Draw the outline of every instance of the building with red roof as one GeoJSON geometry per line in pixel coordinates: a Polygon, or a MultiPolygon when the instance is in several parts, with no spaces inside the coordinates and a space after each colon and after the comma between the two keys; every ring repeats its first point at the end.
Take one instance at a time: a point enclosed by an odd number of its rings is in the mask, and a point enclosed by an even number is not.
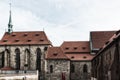
{"type": "MultiPolygon", "coordinates": [[[[7,73],[10,73],[10,71],[15,70],[12,72],[19,73],[19,71],[24,71],[23,75],[27,72],[31,71],[29,70],[36,71],[37,69],[39,76],[39,80],[90,80],[92,75],[93,80],[120,80],[120,30],[116,32],[117,31],[94,31],[90,32],[90,41],[64,41],[61,46],[57,47],[52,46],[52,44],[48,38],[44,31],[31,31],[13,32],[12,18],[11,14],[11,10],[10,9],[10,13],[8,25],[8,30],[4,35],[0,41],[0,72],[2,72],[6,73],[5,71],[9,71],[7,73]]],[[[15,75],[19,76],[16,74],[15,74],[15,75]]]]}
{"type": "Polygon", "coordinates": [[[92,54],[96,54],[103,45],[113,36],[116,31],[91,31],[90,34],[90,44],[91,52],[92,54]]]}
{"type": "Polygon", "coordinates": [[[47,78],[46,76],[47,79],[50,78],[51,75],[54,76],[54,80],[55,78],[56,77],[56,80],[57,79],[61,79],[61,77],[57,77],[56,76],[64,75],[66,79],[67,80],[76,80],[83,79],[81,80],[90,79],[91,69],[91,60],[92,60],[94,56],[90,54],[90,50],[89,41],[64,41],[60,47],[49,47],[46,53],[46,63],[47,68],[46,66],[47,75],[46,73],[47,78]]]}
{"type": "Polygon", "coordinates": [[[120,30],[116,32],[115,33],[109,40],[108,38],[108,40],[101,48],[97,54],[92,60],[91,63],[92,61],[92,74],[91,76],[93,80],[120,80],[120,30]]]}
{"type": "Polygon", "coordinates": [[[65,79],[66,80],[70,80],[70,61],[68,57],[67,57],[65,53],[64,55],[63,49],[62,51],[61,47],[49,47],[46,53],[46,65],[47,63],[46,68],[46,78],[45,76],[46,80],[49,79],[54,80],[61,79],[63,76],[65,79]]]}
{"type": "Polygon", "coordinates": [[[0,41],[0,66],[1,70],[5,70],[9,69],[10,66],[10,69],[17,70],[28,70],[26,71],[33,70],[37,70],[42,73],[41,74],[42,78],[44,78],[44,73],[43,73],[45,69],[44,70],[45,66],[44,64],[45,62],[44,58],[45,56],[44,54],[49,46],[52,46],[51,42],[49,40],[46,35],[44,31],[26,31],[22,32],[5,32],[5,34],[4,35],[0,41]]]}
{"type": "Polygon", "coordinates": [[[3,45],[50,45],[51,43],[47,37],[44,31],[25,31],[23,32],[13,32],[9,34],[8,32],[5,33],[0,42],[1,47],[3,45]]]}

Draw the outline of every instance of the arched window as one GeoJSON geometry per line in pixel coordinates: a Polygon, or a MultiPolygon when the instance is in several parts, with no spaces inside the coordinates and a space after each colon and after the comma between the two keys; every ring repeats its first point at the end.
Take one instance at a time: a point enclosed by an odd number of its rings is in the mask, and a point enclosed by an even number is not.
{"type": "Polygon", "coordinates": [[[16,65],[15,63],[16,69],[16,70],[20,70],[20,51],[18,47],[16,50],[15,48],[15,59],[16,65]]]}
{"type": "Polygon", "coordinates": [[[53,65],[50,65],[50,73],[53,73],[53,65]]]}
{"type": "Polygon", "coordinates": [[[5,65],[10,67],[10,52],[7,48],[5,51],[5,53],[6,59],[5,57],[6,61],[6,64],[5,65]]]}
{"type": "Polygon", "coordinates": [[[75,68],[74,64],[71,64],[70,69],[71,67],[71,73],[74,73],[75,72],[75,68]]]}
{"type": "Polygon", "coordinates": [[[24,67],[27,67],[25,68],[30,69],[30,52],[27,48],[25,51],[25,55],[23,56],[25,56],[24,60],[25,64],[24,62],[24,67]]]}
{"type": "Polygon", "coordinates": [[[4,52],[2,52],[2,60],[1,58],[2,62],[2,66],[0,67],[4,67],[4,52]]]}
{"type": "Polygon", "coordinates": [[[41,72],[41,53],[42,55],[41,50],[42,49],[38,48],[36,50],[36,69],[40,71],[38,72],[41,72]]]}
{"type": "Polygon", "coordinates": [[[83,72],[86,73],[88,72],[88,68],[86,64],[84,64],[83,67],[83,72]]]}

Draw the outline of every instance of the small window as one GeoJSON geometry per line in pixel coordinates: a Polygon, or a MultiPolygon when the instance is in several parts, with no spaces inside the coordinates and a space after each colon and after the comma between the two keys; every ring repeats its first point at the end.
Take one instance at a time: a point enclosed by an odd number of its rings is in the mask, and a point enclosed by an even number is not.
{"type": "Polygon", "coordinates": [[[25,33],[24,36],[27,36],[29,34],[25,33]]]}
{"type": "Polygon", "coordinates": [[[45,40],[41,39],[40,39],[41,42],[45,40]]]}
{"type": "Polygon", "coordinates": [[[118,30],[118,32],[117,30],[115,34],[118,35],[120,32],[120,30],[118,30]]]}
{"type": "Polygon", "coordinates": [[[108,40],[105,44],[107,45],[109,42],[108,40]]]}
{"type": "Polygon", "coordinates": [[[74,50],[77,50],[77,47],[74,47],[74,50]]]}
{"type": "Polygon", "coordinates": [[[3,40],[3,42],[7,42],[9,40],[3,40]]]}
{"type": "Polygon", "coordinates": [[[31,42],[31,40],[27,40],[27,42],[31,42]]]}
{"type": "Polygon", "coordinates": [[[86,64],[84,64],[83,67],[83,72],[86,73],[88,72],[88,68],[86,64]]]}
{"type": "Polygon", "coordinates": [[[67,47],[64,49],[68,50],[70,48],[67,47]]]}
{"type": "Polygon", "coordinates": [[[48,47],[44,47],[44,51],[47,51],[48,47]]]}
{"type": "Polygon", "coordinates": [[[87,47],[82,47],[83,50],[87,49],[85,48],[87,47]]]}
{"type": "Polygon", "coordinates": [[[13,34],[12,34],[13,37],[17,35],[13,34]]]}
{"type": "Polygon", "coordinates": [[[74,73],[75,72],[75,68],[74,64],[71,64],[70,69],[71,67],[71,73],[74,73]]]}
{"type": "Polygon", "coordinates": [[[74,57],[75,56],[71,56],[72,60],[74,57]]]}
{"type": "Polygon", "coordinates": [[[15,42],[19,42],[18,38],[17,40],[16,38],[15,42]]]}
{"type": "Polygon", "coordinates": [[[84,56],[83,56],[84,59],[88,57],[84,56]]]}
{"type": "Polygon", "coordinates": [[[54,56],[57,56],[59,54],[57,53],[53,53],[54,56]]]}
{"type": "Polygon", "coordinates": [[[50,65],[50,73],[53,73],[53,65],[50,65]]]}
{"type": "Polygon", "coordinates": [[[35,36],[39,36],[39,34],[35,34],[35,36]]]}

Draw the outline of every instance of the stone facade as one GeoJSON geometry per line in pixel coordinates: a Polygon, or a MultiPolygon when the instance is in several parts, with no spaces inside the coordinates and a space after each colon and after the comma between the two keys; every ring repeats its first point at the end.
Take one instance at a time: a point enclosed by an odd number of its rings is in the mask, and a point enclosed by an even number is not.
{"type": "MultiPolygon", "coordinates": [[[[36,53],[37,49],[40,49],[41,59],[41,64],[44,64],[45,51],[44,50],[45,47],[48,47],[48,45],[43,45],[45,46],[9,46],[3,47],[5,46],[0,46],[0,52],[4,52],[5,59],[4,60],[4,66],[8,66],[13,68],[16,69],[16,61],[15,57],[16,59],[16,54],[15,50],[18,49],[19,49],[20,53],[20,70],[24,70],[25,68],[24,69],[25,66],[23,65],[28,64],[28,69],[26,70],[36,70],[36,65],[37,51],[36,53]],[[25,51],[28,50],[28,52],[25,51]]],[[[43,67],[44,66],[41,66],[41,70],[43,67]]]]}
{"type": "Polygon", "coordinates": [[[71,80],[90,80],[91,68],[91,62],[90,61],[86,62],[88,61],[73,61],[71,62],[71,72],[70,76],[71,80]],[[74,68],[73,71],[72,68],[73,68],[74,68]],[[72,66],[75,66],[73,67],[72,66]]]}
{"type": "Polygon", "coordinates": [[[93,79],[91,80],[120,80],[120,32],[119,34],[115,34],[113,38],[107,42],[104,46],[99,52],[97,56],[92,60],[92,75],[93,79]]]}
{"type": "Polygon", "coordinates": [[[33,45],[29,46],[30,45],[26,46],[28,45],[24,46],[5,46],[7,47],[3,46],[0,46],[0,52],[3,52],[0,54],[4,54],[4,65],[1,66],[7,67],[11,67],[17,70],[39,70],[40,74],[39,75],[43,77],[41,78],[44,78],[45,58],[45,52],[46,52],[45,48],[46,48],[50,45],[40,45],[36,46],[38,45],[34,46],[35,45],[31,46],[33,45]],[[15,55],[20,53],[20,57],[19,57],[21,59],[18,59],[19,58],[15,55]],[[15,51],[17,48],[20,52],[16,53],[15,51]],[[38,56],[40,56],[38,60],[37,59],[38,54],[41,54],[38,56]],[[18,62],[17,59],[20,60],[18,62]],[[37,51],[38,48],[38,53],[37,51]],[[38,66],[39,68],[36,67],[38,66]]]}
{"type": "Polygon", "coordinates": [[[68,60],[46,60],[47,66],[46,64],[46,68],[45,72],[46,70],[46,76],[45,74],[46,79],[45,80],[70,80],[70,61],[68,60]],[[63,78],[64,78],[65,79],[63,79],[63,78]]]}

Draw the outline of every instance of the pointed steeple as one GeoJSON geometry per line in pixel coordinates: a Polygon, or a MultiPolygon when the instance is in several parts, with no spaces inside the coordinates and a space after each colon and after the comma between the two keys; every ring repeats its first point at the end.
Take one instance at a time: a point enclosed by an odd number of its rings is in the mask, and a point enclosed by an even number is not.
{"type": "Polygon", "coordinates": [[[10,10],[9,15],[10,13],[9,17],[8,28],[8,33],[11,33],[13,31],[12,28],[13,27],[12,22],[11,9],[11,2],[10,4],[10,10]]]}

